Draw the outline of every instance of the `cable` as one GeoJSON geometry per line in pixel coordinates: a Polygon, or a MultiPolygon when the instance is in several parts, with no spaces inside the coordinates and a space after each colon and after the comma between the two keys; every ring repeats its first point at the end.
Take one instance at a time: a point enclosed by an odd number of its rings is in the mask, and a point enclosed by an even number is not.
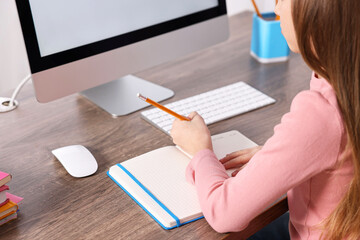
{"type": "Polygon", "coordinates": [[[18,103],[15,99],[23,86],[25,85],[25,83],[31,79],[31,74],[27,76],[26,76],[16,88],[14,92],[13,93],[11,98],[6,98],[0,97],[0,113],[4,112],[8,112],[16,108],[18,104],[18,103]]]}
{"type": "Polygon", "coordinates": [[[16,97],[21,89],[25,84],[27,81],[31,79],[31,74],[29,74],[29,75],[22,80],[22,81],[17,87],[13,93],[11,99],[9,103],[9,106],[12,107],[14,103],[14,101],[16,97]]]}

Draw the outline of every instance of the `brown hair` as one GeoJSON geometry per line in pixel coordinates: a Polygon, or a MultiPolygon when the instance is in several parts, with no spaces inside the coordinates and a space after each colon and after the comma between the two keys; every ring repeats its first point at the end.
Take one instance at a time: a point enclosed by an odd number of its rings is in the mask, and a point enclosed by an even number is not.
{"type": "Polygon", "coordinates": [[[306,63],[317,73],[326,79],[334,88],[348,136],[348,144],[352,151],[354,170],[354,177],[350,184],[349,189],[334,211],[323,222],[323,232],[322,237],[329,239],[360,239],[360,0],[292,0],[292,15],[298,44],[300,52],[306,63]]]}

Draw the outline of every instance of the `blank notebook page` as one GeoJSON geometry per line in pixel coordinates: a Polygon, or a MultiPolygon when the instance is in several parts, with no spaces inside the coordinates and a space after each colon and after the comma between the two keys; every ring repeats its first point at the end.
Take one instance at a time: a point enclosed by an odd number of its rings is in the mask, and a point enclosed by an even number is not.
{"type": "Polygon", "coordinates": [[[175,215],[183,222],[202,216],[200,206],[197,200],[196,188],[185,180],[185,171],[190,159],[177,149],[172,146],[170,146],[150,152],[121,164],[137,179],[158,199],[175,215]],[[144,161],[145,157],[147,159],[151,159],[151,161],[144,161]]]}

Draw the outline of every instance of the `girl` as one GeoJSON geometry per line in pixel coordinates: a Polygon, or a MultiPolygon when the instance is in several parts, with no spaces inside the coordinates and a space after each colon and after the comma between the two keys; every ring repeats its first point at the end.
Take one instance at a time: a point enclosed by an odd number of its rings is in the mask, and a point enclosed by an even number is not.
{"type": "Polygon", "coordinates": [[[287,192],[290,218],[288,226],[291,239],[360,239],[360,0],[280,0],[276,8],[276,13],[280,16],[282,31],[292,51],[300,53],[313,72],[309,90],[299,93],[293,100],[290,112],[284,115],[280,124],[274,128],[274,135],[261,147],[232,153],[219,161],[213,153],[210,133],[203,120],[197,113],[190,113],[191,122],[174,120],[171,134],[175,143],[194,156],[187,169],[187,179],[195,184],[204,216],[212,227],[218,232],[239,231],[245,228],[252,219],[271,203],[287,192]],[[229,178],[225,172],[227,168],[240,167],[246,163],[246,166],[229,178]]]}

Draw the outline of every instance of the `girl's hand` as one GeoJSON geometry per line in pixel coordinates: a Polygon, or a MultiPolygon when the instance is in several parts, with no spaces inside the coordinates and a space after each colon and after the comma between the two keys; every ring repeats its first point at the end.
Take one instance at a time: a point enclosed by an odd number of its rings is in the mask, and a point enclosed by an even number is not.
{"type": "Polygon", "coordinates": [[[204,149],[208,149],[213,150],[210,132],[205,123],[202,117],[196,112],[192,112],[188,117],[192,120],[190,121],[182,121],[178,119],[174,120],[171,132],[171,137],[173,138],[173,142],[184,150],[184,151],[193,156],[199,151],[204,149]]]}
{"type": "Polygon", "coordinates": [[[234,152],[226,155],[224,158],[220,159],[220,162],[224,165],[225,169],[238,168],[238,169],[233,172],[231,176],[236,176],[236,175],[246,163],[248,163],[251,158],[263,147],[261,146],[257,146],[255,147],[246,149],[234,152]]]}

